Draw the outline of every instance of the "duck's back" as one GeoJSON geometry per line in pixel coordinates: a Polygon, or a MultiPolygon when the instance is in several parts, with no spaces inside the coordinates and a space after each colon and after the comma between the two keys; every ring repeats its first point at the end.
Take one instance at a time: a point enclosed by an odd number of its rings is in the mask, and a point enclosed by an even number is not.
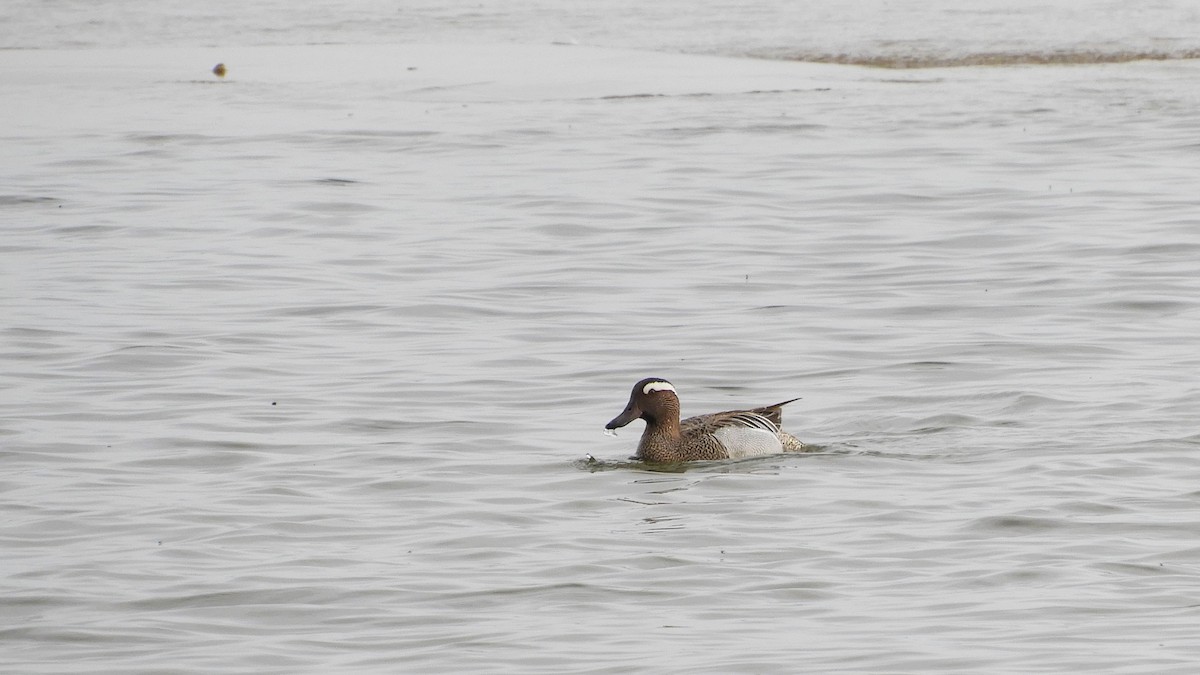
{"type": "Polygon", "coordinates": [[[706,414],[688,418],[679,422],[682,435],[695,434],[711,434],[721,427],[738,426],[764,429],[775,432],[780,432],[782,423],[782,407],[798,399],[792,399],[768,406],[745,410],[738,410],[706,414]]]}

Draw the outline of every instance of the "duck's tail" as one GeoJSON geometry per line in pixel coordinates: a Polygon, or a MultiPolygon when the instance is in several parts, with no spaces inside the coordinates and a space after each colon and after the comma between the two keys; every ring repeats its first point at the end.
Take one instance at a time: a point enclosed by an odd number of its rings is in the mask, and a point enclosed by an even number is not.
{"type": "Polygon", "coordinates": [[[782,407],[795,401],[801,399],[798,397],[775,404],[754,409],[749,412],[751,412],[764,416],[778,427],[782,426],[782,407]]]}

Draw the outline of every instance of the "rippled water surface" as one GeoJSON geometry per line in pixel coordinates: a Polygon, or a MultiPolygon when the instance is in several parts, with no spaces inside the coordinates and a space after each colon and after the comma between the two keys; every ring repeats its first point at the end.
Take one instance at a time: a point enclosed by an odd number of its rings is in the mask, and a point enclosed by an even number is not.
{"type": "MultiPolygon", "coordinates": [[[[166,46],[118,20],[30,12],[14,3],[0,57],[0,228],[0,462],[0,671],[18,673],[566,672],[1193,673],[1200,658],[1200,199],[1200,65],[1187,57],[1191,6],[1155,2],[1124,24],[1101,12],[1068,46],[1057,22],[1090,14],[1067,2],[1054,6],[1014,53],[1169,51],[1167,60],[1067,65],[892,69],[801,63],[763,16],[796,11],[755,4],[729,13],[725,32],[682,11],[632,34],[618,4],[599,6],[588,44],[548,44],[593,15],[510,8],[407,7],[416,24],[380,14],[379,26],[426,26],[426,45],[392,41],[373,23],[320,24],[301,12],[274,31],[211,38],[207,20],[166,2],[142,19],[197,38],[166,46]],[[803,396],[784,411],[784,426],[819,452],[659,468],[629,462],[641,425],[602,435],[638,378],[670,377],[688,415],[803,396]],[[81,25],[72,43],[50,26],[81,25]]],[[[856,33],[857,14],[825,9],[831,54],[956,57],[997,52],[945,12],[946,35],[912,50],[856,33]]],[[[1033,21],[1010,3],[995,3],[993,26],[1033,21]]],[[[251,27],[279,17],[263,8],[251,27]]]]}

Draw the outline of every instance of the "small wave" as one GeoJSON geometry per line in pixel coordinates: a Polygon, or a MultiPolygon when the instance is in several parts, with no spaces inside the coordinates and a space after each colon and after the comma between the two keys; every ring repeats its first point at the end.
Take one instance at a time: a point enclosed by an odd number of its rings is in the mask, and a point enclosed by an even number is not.
{"type": "Polygon", "coordinates": [[[0,194],[0,207],[13,206],[46,205],[56,204],[61,205],[62,200],[56,197],[35,195],[13,194],[0,194]]]}
{"type": "Polygon", "coordinates": [[[1009,52],[1003,51],[960,54],[845,54],[815,53],[759,54],[760,58],[830,64],[853,65],[890,69],[914,69],[984,66],[1049,65],[1089,65],[1125,63],[1139,61],[1166,61],[1200,59],[1200,48],[1174,51],[1138,50],[1107,51],[1083,49],[1073,50],[1069,49],[1037,52],[1009,52]]]}

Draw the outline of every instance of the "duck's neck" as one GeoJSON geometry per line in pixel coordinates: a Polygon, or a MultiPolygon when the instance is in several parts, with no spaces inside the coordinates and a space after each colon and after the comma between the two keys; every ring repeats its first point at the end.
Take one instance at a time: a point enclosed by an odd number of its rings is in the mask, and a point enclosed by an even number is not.
{"type": "Polygon", "coordinates": [[[659,420],[647,420],[643,434],[643,438],[654,437],[673,441],[678,440],[681,436],[679,421],[677,416],[671,419],[659,420]]]}
{"type": "Polygon", "coordinates": [[[678,413],[660,418],[646,418],[646,425],[639,443],[638,456],[647,461],[666,462],[677,460],[676,454],[678,446],[681,440],[681,434],[678,413]]]}

